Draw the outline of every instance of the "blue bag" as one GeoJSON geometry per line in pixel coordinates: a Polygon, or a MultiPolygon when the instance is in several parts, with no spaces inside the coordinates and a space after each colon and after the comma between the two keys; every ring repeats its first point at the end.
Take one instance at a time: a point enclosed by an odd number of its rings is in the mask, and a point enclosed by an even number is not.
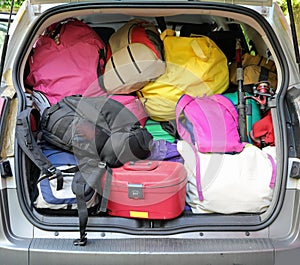
{"type": "MultiPolygon", "coordinates": [[[[38,183],[38,189],[39,193],[37,198],[34,203],[35,207],[41,209],[49,209],[56,210],[63,209],[72,210],[77,209],[77,204],[76,197],[72,191],[72,183],[75,172],[78,171],[77,162],[73,154],[50,146],[45,145],[42,147],[42,151],[49,160],[56,168],[61,170],[63,175],[63,185],[62,189],[57,189],[59,178],[55,178],[51,180],[49,178],[45,178],[38,183]]],[[[99,202],[99,195],[91,188],[91,192],[86,194],[85,200],[88,208],[96,206],[99,202]]]]}

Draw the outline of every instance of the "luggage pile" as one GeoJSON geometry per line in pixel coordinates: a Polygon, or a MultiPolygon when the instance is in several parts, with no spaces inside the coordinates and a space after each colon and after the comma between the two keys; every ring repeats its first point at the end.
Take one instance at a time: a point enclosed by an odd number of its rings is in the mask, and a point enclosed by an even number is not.
{"type": "MultiPolygon", "coordinates": [[[[271,202],[276,174],[275,155],[264,147],[275,147],[270,111],[267,104],[277,86],[273,82],[276,71],[271,63],[272,80],[254,78],[252,88],[245,95],[243,103],[247,106],[247,142],[242,142],[240,138],[238,109],[241,103],[238,92],[229,93],[230,88],[236,85],[233,75],[235,64],[229,70],[228,57],[209,36],[176,36],[173,30],[167,29],[160,32],[154,23],[138,19],[131,20],[118,29],[104,42],[99,34],[83,22],[76,19],[69,19],[49,26],[36,42],[28,61],[29,73],[25,81],[26,87],[32,94],[36,108],[22,111],[18,117],[17,136],[19,145],[40,170],[40,175],[36,183],[38,193],[33,203],[38,210],[67,210],[78,211],[80,228],[80,239],[74,243],[83,246],[86,242],[85,228],[90,214],[103,214],[130,218],[159,219],[171,219],[180,216],[188,206],[193,213],[216,213],[264,212],[271,202]],[[33,122],[37,125],[37,135],[30,129],[33,122]]],[[[245,68],[249,69],[250,55],[244,55],[245,68]]],[[[267,65],[266,61],[260,59],[255,68],[261,68],[267,65]]]]}

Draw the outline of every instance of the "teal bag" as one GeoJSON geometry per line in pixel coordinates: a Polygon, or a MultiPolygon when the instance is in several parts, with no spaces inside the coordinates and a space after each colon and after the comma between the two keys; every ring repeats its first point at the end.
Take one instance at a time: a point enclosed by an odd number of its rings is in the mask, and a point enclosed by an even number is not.
{"type": "MultiPolygon", "coordinates": [[[[260,110],[259,105],[256,101],[251,99],[247,99],[246,102],[246,115],[247,129],[248,139],[251,144],[252,142],[252,141],[249,134],[252,129],[253,124],[259,120],[261,119],[261,114],[260,110]]],[[[232,101],[235,106],[237,107],[238,103],[238,92],[235,92],[231,93],[224,93],[223,95],[232,101]]],[[[246,96],[249,96],[250,94],[245,92],[246,96]]]]}

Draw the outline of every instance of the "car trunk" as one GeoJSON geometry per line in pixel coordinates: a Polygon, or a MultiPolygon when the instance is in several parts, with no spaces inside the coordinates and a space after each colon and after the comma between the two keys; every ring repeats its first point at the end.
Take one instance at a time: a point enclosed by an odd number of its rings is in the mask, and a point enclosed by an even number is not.
{"type": "MultiPolygon", "coordinates": [[[[186,3],[161,4],[145,3],[141,4],[133,3],[97,3],[69,4],[63,7],[59,5],[48,10],[33,23],[28,32],[18,56],[19,60],[15,66],[15,76],[22,109],[30,103],[24,89],[32,89],[26,86],[25,80],[28,74],[28,60],[37,37],[49,26],[54,23],[70,17],[75,17],[81,19],[101,35],[107,28],[115,31],[128,21],[134,18],[143,18],[156,24],[163,18],[168,28],[175,30],[177,35],[191,34],[205,35],[208,27],[210,28],[210,35],[227,55],[228,67],[235,63],[236,48],[225,44],[235,43],[235,33],[242,37],[242,53],[256,53],[275,62],[278,79],[277,86],[273,88],[275,95],[267,91],[267,103],[264,107],[270,109],[272,116],[275,136],[276,158],[276,180],[271,203],[265,211],[257,213],[253,212],[233,213],[224,214],[216,212],[196,214],[188,207],[176,218],[168,219],[126,218],[115,216],[110,216],[103,213],[89,216],[88,230],[97,232],[110,231],[138,235],[170,235],[185,232],[214,231],[249,231],[262,229],[266,227],[273,221],[281,206],[285,188],[286,178],[287,144],[281,113],[283,109],[281,102],[287,88],[288,81],[287,64],[279,42],[270,26],[265,19],[272,15],[268,7],[258,7],[263,16],[246,7],[220,4],[186,2],[186,3]],[[224,35],[224,31],[229,33],[224,35]]],[[[20,197],[27,216],[34,225],[40,228],[52,231],[73,231],[78,229],[78,219],[76,211],[46,209],[37,209],[34,205],[37,190],[34,182],[41,173],[24,153],[18,151],[18,179],[17,183],[20,197]]],[[[231,83],[226,93],[237,93],[238,86],[231,83]]],[[[256,101],[250,98],[250,102],[261,102],[263,95],[256,94],[256,101]]],[[[247,92],[249,96],[254,96],[253,91],[247,92]]],[[[235,192],[233,189],[225,192],[235,192]]],[[[108,37],[102,34],[103,39],[108,37]]]]}

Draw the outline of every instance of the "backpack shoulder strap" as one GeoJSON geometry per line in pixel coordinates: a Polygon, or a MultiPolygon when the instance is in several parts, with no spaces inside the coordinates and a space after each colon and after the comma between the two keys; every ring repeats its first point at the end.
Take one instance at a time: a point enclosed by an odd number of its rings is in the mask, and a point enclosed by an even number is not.
{"type": "Polygon", "coordinates": [[[237,110],[232,101],[225,96],[220,94],[215,94],[210,97],[216,99],[218,103],[224,106],[229,112],[233,118],[237,125],[238,125],[238,114],[237,110]]]}
{"type": "Polygon", "coordinates": [[[200,164],[200,160],[196,148],[192,142],[191,136],[190,135],[187,130],[184,129],[184,126],[179,126],[180,121],[181,122],[179,118],[180,118],[181,113],[184,111],[185,107],[195,99],[192,96],[185,94],[181,96],[181,97],[177,103],[176,108],[176,119],[177,129],[180,136],[184,139],[189,139],[189,141],[193,150],[196,160],[196,178],[198,194],[200,200],[203,201],[203,198],[204,200],[201,182],[200,164]]]}
{"type": "Polygon", "coordinates": [[[187,139],[192,143],[192,140],[187,130],[184,129],[184,126],[179,126],[180,122],[181,124],[180,117],[186,106],[194,100],[195,99],[191,96],[187,94],[185,94],[181,96],[177,103],[176,108],[176,121],[178,133],[184,138],[187,139]]]}
{"type": "Polygon", "coordinates": [[[106,212],[112,179],[112,170],[106,163],[102,163],[94,159],[90,159],[85,157],[84,162],[81,167],[81,171],[76,172],[72,184],[72,190],[76,197],[78,210],[79,224],[80,234],[80,238],[73,241],[74,246],[85,246],[87,242],[87,236],[86,229],[88,218],[88,211],[85,199],[85,192],[88,187],[93,188],[98,194],[102,194],[101,203],[97,209],[97,213],[106,212]],[[102,186],[100,186],[101,176],[102,178],[106,172],[106,179],[103,191],[98,189],[102,186]],[[86,174],[90,175],[88,180],[86,174]],[[92,168],[92,171],[88,170],[92,168]]]}
{"type": "Polygon", "coordinates": [[[62,179],[60,181],[61,172],[57,168],[56,169],[48,159],[43,153],[40,147],[36,141],[31,129],[31,117],[39,119],[39,112],[35,109],[29,108],[19,113],[17,120],[16,133],[16,137],[19,145],[24,152],[41,171],[41,175],[38,181],[40,181],[45,178],[54,178],[54,177],[58,178],[58,185],[57,190],[61,189],[63,184],[62,179]]]}

